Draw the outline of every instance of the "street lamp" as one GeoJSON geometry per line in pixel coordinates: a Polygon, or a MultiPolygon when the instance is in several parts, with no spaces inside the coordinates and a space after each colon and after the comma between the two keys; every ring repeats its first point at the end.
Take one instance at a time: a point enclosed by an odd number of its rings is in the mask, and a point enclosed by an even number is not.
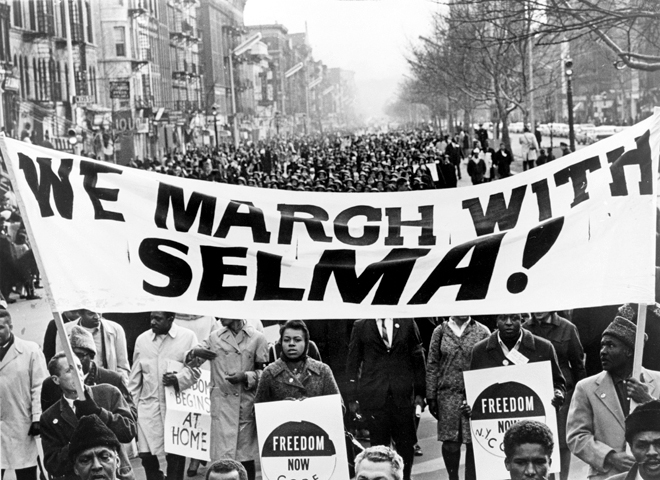
{"type": "Polygon", "coordinates": [[[216,149],[218,148],[219,144],[218,139],[217,118],[218,114],[217,107],[214,105],[212,108],[212,114],[214,118],[214,125],[215,139],[215,143],[216,149]]]}
{"type": "Polygon", "coordinates": [[[564,63],[565,69],[565,73],[567,84],[567,102],[568,114],[569,136],[569,141],[571,153],[575,151],[575,135],[574,128],[573,105],[572,77],[573,73],[573,62],[571,58],[567,58],[564,63]]]}

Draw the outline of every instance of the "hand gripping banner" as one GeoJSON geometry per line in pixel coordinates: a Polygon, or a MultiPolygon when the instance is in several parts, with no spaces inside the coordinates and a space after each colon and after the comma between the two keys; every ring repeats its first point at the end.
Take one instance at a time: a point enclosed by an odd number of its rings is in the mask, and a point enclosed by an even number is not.
{"type": "Polygon", "coordinates": [[[82,308],[100,311],[138,311],[161,310],[234,318],[289,319],[438,316],[557,310],[629,302],[654,302],[655,271],[656,179],[660,149],[660,115],[657,111],[652,117],[614,136],[535,169],[501,180],[469,188],[385,193],[337,193],[284,191],[191,180],[101,162],[5,138],[0,145],[32,234],[32,247],[36,248],[49,281],[52,300],[59,311],[82,308]]]}

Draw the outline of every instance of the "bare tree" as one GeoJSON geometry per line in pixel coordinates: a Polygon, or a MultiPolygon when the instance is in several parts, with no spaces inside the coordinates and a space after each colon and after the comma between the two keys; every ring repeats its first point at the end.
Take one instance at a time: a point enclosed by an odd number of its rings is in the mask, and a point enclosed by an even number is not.
{"type": "MultiPolygon", "coordinates": [[[[448,11],[437,15],[434,22],[434,28],[431,38],[423,38],[421,44],[413,48],[408,60],[415,79],[430,90],[444,92],[453,100],[455,105],[474,104],[493,105],[502,124],[501,139],[509,145],[508,118],[514,110],[519,109],[526,115],[529,109],[528,100],[532,87],[528,66],[529,58],[528,51],[529,45],[524,34],[531,29],[529,11],[518,2],[500,1],[494,4],[484,1],[478,4],[452,3],[448,11]],[[528,18],[527,22],[509,22],[502,18],[498,21],[492,21],[493,16],[499,14],[503,3],[507,4],[512,18],[528,18]]],[[[534,89],[539,90],[554,84],[557,73],[551,62],[557,63],[558,55],[545,55],[538,51],[534,67],[534,89]]],[[[556,47],[540,47],[547,49],[556,49],[556,47]]]]}
{"type": "Polygon", "coordinates": [[[537,45],[549,45],[589,37],[600,42],[612,52],[612,60],[617,68],[629,67],[635,69],[647,71],[660,71],[660,23],[660,12],[658,0],[527,0],[521,1],[505,0],[451,0],[450,4],[471,9],[486,8],[491,15],[485,19],[471,19],[481,21],[488,21],[495,24],[503,22],[514,25],[526,22],[531,18],[531,29],[511,28],[508,37],[497,39],[515,43],[533,36],[537,45]],[[528,13],[528,17],[520,16],[517,6],[523,5],[528,13]]]}

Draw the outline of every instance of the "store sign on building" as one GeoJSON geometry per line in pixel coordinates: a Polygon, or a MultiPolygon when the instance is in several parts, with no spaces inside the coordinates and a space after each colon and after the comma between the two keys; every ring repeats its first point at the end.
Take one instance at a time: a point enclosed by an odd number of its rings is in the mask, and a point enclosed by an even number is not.
{"type": "Polygon", "coordinates": [[[147,118],[136,118],[135,121],[136,129],[137,133],[149,133],[149,119],[147,118]]]}
{"type": "Polygon", "coordinates": [[[109,81],[110,87],[110,99],[130,100],[130,81],[109,81]]]}
{"type": "Polygon", "coordinates": [[[20,80],[19,78],[11,77],[6,77],[3,83],[3,89],[6,91],[13,91],[18,92],[20,89],[20,80]]]}
{"type": "Polygon", "coordinates": [[[135,127],[135,122],[130,111],[124,111],[120,112],[115,112],[113,118],[114,128],[117,133],[130,134],[134,133],[135,127]]]}

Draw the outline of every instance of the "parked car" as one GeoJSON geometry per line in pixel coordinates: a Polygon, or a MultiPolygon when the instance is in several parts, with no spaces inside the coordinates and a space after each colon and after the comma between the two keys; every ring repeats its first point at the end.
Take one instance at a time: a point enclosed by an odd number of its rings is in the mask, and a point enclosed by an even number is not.
{"type": "Polygon", "coordinates": [[[575,138],[576,142],[587,145],[596,142],[595,130],[596,126],[590,122],[585,124],[579,124],[575,126],[575,138]]]}
{"type": "Polygon", "coordinates": [[[524,130],[524,123],[522,122],[514,122],[509,124],[509,132],[512,133],[522,133],[524,130]]]}
{"type": "Polygon", "coordinates": [[[619,127],[612,125],[601,125],[594,128],[594,134],[597,141],[602,139],[607,138],[613,135],[619,131],[621,127],[619,127]]]}

